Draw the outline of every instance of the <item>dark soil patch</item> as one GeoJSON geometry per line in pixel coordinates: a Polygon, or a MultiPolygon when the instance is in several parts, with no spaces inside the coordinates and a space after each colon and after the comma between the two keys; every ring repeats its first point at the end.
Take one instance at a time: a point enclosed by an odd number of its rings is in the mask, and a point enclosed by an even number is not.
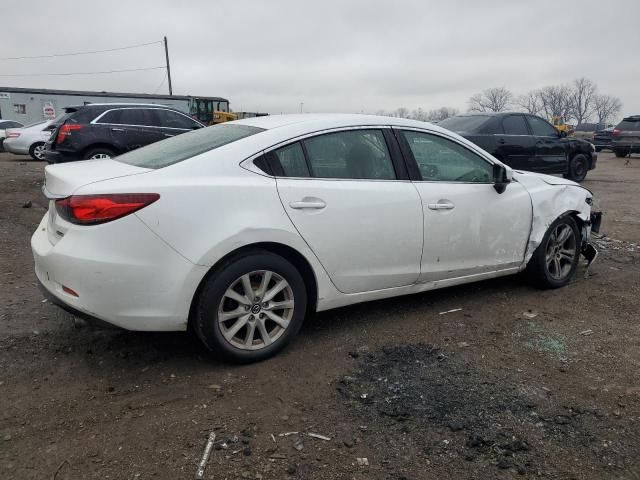
{"type": "Polygon", "coordinates": [[[516,474],[541,476],[551,478],[582,478],[582,473],[595,470],[602,472],[601,478],[622,478],[622,472],[633,474],[634,464],[625,464],[625,459],[633,458],[636,446],[640,444],[640,430],[619,418],[607,415],[577,399],[568,404],[558,395],[532,384],[513,381],[508,370],[485,370],[460,358],[448,357],[437,347],[420,345],[390,347],[364,356],[359,371],[340,380],[336,387],[346,406],[347,415],[356,416],[361,423],[368,423],[367,434],[384,438],[388,444],[405,444],[412,454],[422,456],[428,465],[447,466],[449,473],[457,462],[463,478],[471,478],[473,470],[508,470],[516,474]]]}

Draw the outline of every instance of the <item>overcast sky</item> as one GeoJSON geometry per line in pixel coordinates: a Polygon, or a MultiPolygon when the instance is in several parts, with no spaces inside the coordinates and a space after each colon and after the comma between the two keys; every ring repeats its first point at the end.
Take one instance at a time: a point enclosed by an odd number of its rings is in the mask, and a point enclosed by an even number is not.
{"type": "MultiPolygon", "coordinates": [[[[586,76],[596,82],[601,92],[619,97],[623,103],[623,114],[640,114],[640,0],[560,0],[550,1],[484,0],[448,1],[250,0],[111,1],[107,2],[22,0],[2,3],[0,57],[29,56],[106,49],[155,41],[168,36],[174,94],[222,96],[229,99],[234,111],[298,112],[302,101],[306,112],[373,112],[401,107],[430,109],[448,105],[464,110],[469,96],[487,87],[504,86],[517,93],[586,76]]],[[[100,54],[28,60],[0,60],[0,75],[28,73],[85,72],[164,66],[164,52],[160,43],[144,47],[100,54]]],[[[164,70],[156,70],[101,75],[0,77],[0,86],[168,93],[164,70]]]]}

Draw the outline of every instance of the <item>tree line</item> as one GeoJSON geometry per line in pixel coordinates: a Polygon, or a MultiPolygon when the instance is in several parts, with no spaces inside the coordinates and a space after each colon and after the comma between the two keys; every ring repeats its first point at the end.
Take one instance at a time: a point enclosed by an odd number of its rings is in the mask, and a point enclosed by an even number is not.
{"type": "MultiPolygon", "coordinates": [[[[467,103],[469,112],[498,112],[518,110],[548,118],[559,116],[567,123],[575,121],[577,125],[593,120],[603,124],[613,121],[619,114],[622,108],[622,104],[619,98],[609,95],[600,93],[596,84],[587,78],[582,77],[569,84],[551,85],[516,96],[511,91],[504,87],[495,87],[486,89],[471,96],[467,103]]],[[[411,111],[401,106],[392,112],[378,111],[377,114],[433,122],[437,122],[460,113],[458,109],[451,107],[443,107],[431,110],[415,109],[411,111]]]]}

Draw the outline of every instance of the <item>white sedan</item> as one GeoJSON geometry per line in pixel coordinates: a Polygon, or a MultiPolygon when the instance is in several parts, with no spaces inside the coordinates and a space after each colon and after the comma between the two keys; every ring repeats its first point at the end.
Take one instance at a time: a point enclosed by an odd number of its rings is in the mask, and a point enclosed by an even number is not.
{"type": "Polygon", "coordinates": [[[94,318],[131,330],[162,331],[193,330],[211,351],[229,360],[247,362],[268,358],[287,344],[299,330],[305,317],[315,312],[360,302],[419,292],[526,271],[538,286],[563,287],[574,275],[581,251],[592,260],[595,252],[589,244],[592,194],[580,185],[562,178],[514,171],[460,136],[428,123],[375,116],[328,114],[260,117],[213,126],[141,148],[113,159],[46,166],[45,192],[51,203],[31,241],[36,273],[45,293],[62,307],[78,315],[94,318]]]}
{"type": "Polygon", "coordinates": [[[19,155],[29,155],[35,160],[45,160],[44,156],[45,144],[56,127],[56,120],[43,121],[35,123],[19,128],[7,129],[6,138],[3,143],[4,149],[8,152],[19,155]]]}

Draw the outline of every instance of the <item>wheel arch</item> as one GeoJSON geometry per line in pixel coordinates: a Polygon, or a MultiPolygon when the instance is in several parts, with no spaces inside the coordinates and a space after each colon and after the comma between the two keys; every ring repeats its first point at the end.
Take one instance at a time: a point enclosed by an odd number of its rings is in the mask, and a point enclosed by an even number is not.
{"type": "Polygon", "coordinates": [[[81,154],[82,158],[83,157],[90,151],[95,149],[102,148],[110,150],[117,154],[121,153],[119,149],[113,145],[108,143],[102,142],[98,143],[93,143],[82,149],[81,154]]]}
{"type": "Polygon", "coordinates": [[[191,328],[196,306],[203,287],[208,279],[219,269],[223,267],[235,258],[243,255],[250,251],[260,250],[264,250],[280,256],[291,262],[302,275],[307,293],[307,306],[305,314],[306,319],[313,315],[316,311],[318,300],[318,280],[311,264],[304,255],[294,248],[288,245],[282,243],[266,241],[268,242],[257,242],[244,245],[231,251],[219,259],[207,272],[200,281],[192,298],[189,313],[188,327],[191,328]]]}

